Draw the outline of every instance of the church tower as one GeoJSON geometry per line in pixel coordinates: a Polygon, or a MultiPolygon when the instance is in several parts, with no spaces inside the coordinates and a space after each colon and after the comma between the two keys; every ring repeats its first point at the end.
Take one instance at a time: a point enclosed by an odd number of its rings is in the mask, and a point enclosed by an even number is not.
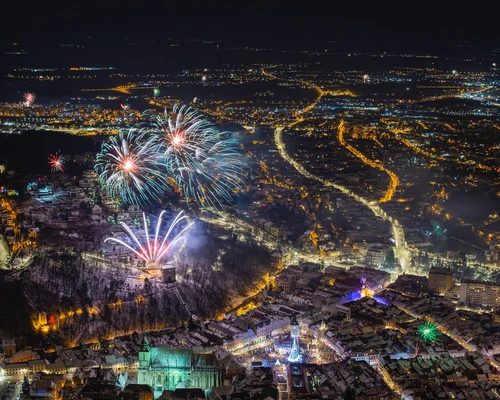
{"type": "Polygon", "coordinates": [[[293,315],[291,320],[290,331],[290,336],[292,337],[293,341],[291,351],[289,356],[288,359],[290,362],[296,362],[300,361],[301,358],[299,346],[299,325],[298,323],[295,315],[293,315]]]}
{"type": "Polygon", "coordinates": [[[138,371],[137,384],[150,384],[149,376],[150,362],[150,346],[148,342],[145,334],[144,333],[138,355],[138,371]]]}

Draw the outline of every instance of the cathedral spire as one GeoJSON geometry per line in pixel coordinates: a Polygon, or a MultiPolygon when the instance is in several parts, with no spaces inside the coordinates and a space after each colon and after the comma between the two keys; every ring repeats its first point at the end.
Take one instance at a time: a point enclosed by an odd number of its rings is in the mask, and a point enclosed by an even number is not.
{"type": "Polygon", "coordinates": [[[143,352],[149,352],[150,350],[150,345],[148,341],[145,333],[143,333],[143,335],[141,343],[140,351],[143,352]]]}

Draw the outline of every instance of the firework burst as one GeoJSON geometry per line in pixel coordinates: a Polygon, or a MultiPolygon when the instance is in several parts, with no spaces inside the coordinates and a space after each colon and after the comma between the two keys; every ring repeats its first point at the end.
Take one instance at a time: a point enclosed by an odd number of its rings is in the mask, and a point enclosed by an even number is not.
{"type": "Polygon", "coordinates": [[[244,186],[244,170],[243,157],[235,140],[228,138],[228,132],[219,132],[217,128],[190,107],[175,105],[170,114],[165,110],[164,115],[154,116],[152,134],[151,145],[159,155],[158,162],[164,167],[166,174],[174,178],[177,186],[188,201],[193,201],[202,206],[209,206],[220,209],[224,203],[232,203],[234,196],[239,194],[244,186]]]}
{"type": "Polygon", "coordinates": [[[48,158],[50,167],[52,172],[64,172],[64,165],[66,161],[66,159],[61,155],[57,152],[54,154],[50,154],[48,158]]]}
{"type": "Polygon", "coordinates": [[[31,92],[28,92],[24,94],[23,99],[23,104],[27,107],[31,107],[33,104],[36,98],[35,94],[31,92]]]}
{"type": "Polygon", "coordinates": [[[154,238],[149,232],[148,222],[143,212],[143,220],[145,237],[142,243],[138,236],[122,221],[121,225],[130,238],[131,244],[116,238],[107,238],[104,242],[108,242],[118,244],[132,251],[135,255],[149,264],[159,264],[169,253],[175,245],[186,238],[183,234],[192,226],[194,222],[188,223],[184,228],[180,229],[181,224],[188,219],[186,216],[182,215],[182,211],[175,217],[162,239],[160,235],[162,220],[165,210],[160,213],[156,226],[154,238]],[[178,228],[181,230],[169,241],[169,238],[178,228]]]}
{"type": "Polygon", "coordinates": [[[109,142],[103,142],[100,153],[96,156],[95,170],[99,177],[100,181],[112,197],[120,197],[123,202],[134,205],[141,205],[145,203],[151,203],[153,199],[160,197],[170,190],[165,177],[158,171],[156,163],[156,155],[146,139],[146,132],[134,129],[121,131],[118,136],[111,137],[109,142]]]}
{"type": "Polygon", "coordinates": [[[439,337],[440,333],[436,325],[431,322],[426,322],[420,326],[417,330],[418,333],[422,338],[425,342],[429,342],[440,341],[439,337]]]}

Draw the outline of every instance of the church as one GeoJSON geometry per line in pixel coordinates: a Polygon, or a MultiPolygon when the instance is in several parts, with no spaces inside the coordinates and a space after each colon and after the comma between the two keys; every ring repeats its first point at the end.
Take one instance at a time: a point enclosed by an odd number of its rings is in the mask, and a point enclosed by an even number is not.
{"type": "Polygon", "coordinates": [[[192,349],[175,348],[159,346],[151,348],[144,334],[138,358],[139,364],[137,383],[150,385],[155,392],[166,390],[174,390],[178,388],[200,388],[204,390],[216,386],[221,386],[223,382],[224,368],[213,354],[202,354],[193,352],[192,349]]]}

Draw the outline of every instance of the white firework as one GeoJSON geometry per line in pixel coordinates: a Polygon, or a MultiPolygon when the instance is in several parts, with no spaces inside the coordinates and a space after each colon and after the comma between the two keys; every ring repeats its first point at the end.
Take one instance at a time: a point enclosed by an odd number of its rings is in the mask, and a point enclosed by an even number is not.
{"type": "Polygon", "coordinates": [[[177,186],[188,201],[193,201],[202,206],[222,207],[223,203],[230,203],[234,202],[234,197],[242,193],[245,186],[245,171],[244,158],[236,140],[228,138],[228,132],[221,132],[211,123],[203,118],[201,114],[189,107],[175,105],[170,114],[165,110],[164,116],[156,116],[152,119],[154,123],[151,133],[151,147],[155,149],[159,156],[158,162],[164,166],[167,175],[175,180],[177,186]]]}
{"type": "Polygon", "coordinates": [[[108,142],[103,142],[100,153],[96,157],[95,169],[100,181],[112,197],[120,198],[123,202],[134,205],[141,205],[153,202],[157,199],[163,197],[170,189],[165,176],[157,169],[156,156],[146,139],[147,135],[144,131],[133,129],[126,131],[120,131],[119,135],[110,138],[108,142]]]}
{"type": "Polygon", "coordinates": [[[176,244],[183,240],[188,239],[183,235],[195,222],[189,223],[169,241],[170,236],[176,227],[184,221],[188,220],[187,216],[183,215],[182,211],[175,217],[162,239],[160,236],[160,231],[162,223],[162,218],[166,211],[162,211],[159,216],[156,226],[154,237],[150,236],[147,219],[143,212],[143,221],[145,233],[145,243],[141,243],[138,237],[123,221],[121,225],[131,240],[131,245],[122,240],[115,238],[105,238],[104,243],[109,242],[121,245],[133,252],[136,256],[150,264],[158,264],[164,259],[176,244]]]}

